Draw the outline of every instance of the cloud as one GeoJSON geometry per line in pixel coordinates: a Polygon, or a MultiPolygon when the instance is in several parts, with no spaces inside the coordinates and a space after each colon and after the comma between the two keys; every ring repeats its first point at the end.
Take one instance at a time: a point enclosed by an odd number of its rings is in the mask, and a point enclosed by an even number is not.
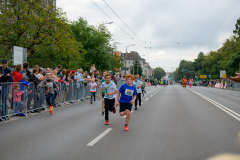
{"type": "MultiPolygon", "coordinates": [[[[207,0],[196,1],[190,0],[158,0],[113,0],[115,1],[105,0],[121,18],[141,40],[141,41],[130,32],[127,28],[114,14],[106,5],[102,0],[93,0],[100,7],[122,28],[135,39],[132,39],[126,34],[115,24],[107,25],[107,27],[112,32],[114,41],[119,42],[118,49],[125,53],[126,46],[133,44],[137,45],[128,48],[128,52],[132,50],[140,53],[140,55],[145,55],[146,59],[153,68],[159,66],[165,67],[178,66],[180,61],[183,59],[188,60],[194,60],[200,51],[207,53],[212,50],[216,50],[221,47],[224,41],[231,36],[232,32],[235,28],[235,24],[240,14],[240,5],[239,0],[230,0],[226,1],[212,0],[211,1],[207,0]],[[141,47],[145,46],[145,42],[152,49],[141,47]]],[[[80,16],[86,19],[91,24],[96,25],[104,21],[112,21],[103,13],[89,0],[71,0],[71,3],[65,0],[58,0],[57,5],[63,8],[67,15],[72,20],[76,20],[80,16]]]]}

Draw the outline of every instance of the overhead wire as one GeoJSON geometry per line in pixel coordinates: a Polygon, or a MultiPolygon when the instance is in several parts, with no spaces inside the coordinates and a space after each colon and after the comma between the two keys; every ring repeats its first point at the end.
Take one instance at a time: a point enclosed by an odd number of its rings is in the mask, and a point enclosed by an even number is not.
{"type": "Polygon", "coordinates": [[[141,42],[146,46],[148,46],[137,36],[127,24],[121,19],[118,15],[110,6],[105,0],[103,0],[106,5],[107,5],[110,10],[112,10],[112,11],[122,22],[131,32],[132,34],[136,36],[139,40],[141,42]]]}

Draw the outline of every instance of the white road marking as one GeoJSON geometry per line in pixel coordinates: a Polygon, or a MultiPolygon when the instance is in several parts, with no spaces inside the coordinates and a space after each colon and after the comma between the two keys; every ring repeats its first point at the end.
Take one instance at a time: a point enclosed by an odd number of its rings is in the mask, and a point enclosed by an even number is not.
{"type": "Polygon", "coordinates": [[[151,98],[153,95],[150,95],[151,98]]]}
{"type": "Polygon", "coordinates": [[[204,99],[208,101],[214,105],[228,114],[239,121],[240,121],[240,115],[237,113],[228,108],[217,102],[205,96],[200,93],[197,92],[193,90],[189,90],[192,92],[198,95],[204,99]]]}
{"type": "Polygon", "coordinates": [[[145,101],[146,101],[150,98],[146,98],[145,101]]]}
{"type": "Polygon", "coordinates": [[[106,135],[114,128],[109,128],[107,129],[97,137],[96,138],[86,145],[87,146],[93,146],[95,144],[106,135]]]}

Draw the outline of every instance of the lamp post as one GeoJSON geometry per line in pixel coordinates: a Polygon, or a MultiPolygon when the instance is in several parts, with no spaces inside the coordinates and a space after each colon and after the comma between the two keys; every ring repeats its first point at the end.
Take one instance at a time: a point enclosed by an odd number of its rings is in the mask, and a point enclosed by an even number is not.
{"type": "MultiPolygon", "coordinates": [[[[134,44],[126,46],[126,54],[127,52],[127,48],[131,46],[134,46],[136,44],[134,44]]],[[[126,58],[125,60],[125,75],[126,73],[126,58]]]]}

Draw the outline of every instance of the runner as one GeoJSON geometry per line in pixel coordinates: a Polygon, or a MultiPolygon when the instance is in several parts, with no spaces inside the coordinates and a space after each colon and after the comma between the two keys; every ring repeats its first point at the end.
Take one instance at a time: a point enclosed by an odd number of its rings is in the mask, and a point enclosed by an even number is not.
{"type": "Polygon", "coordinates": [[[185,76],[184,79],[182,81],[182,85],[185,89],[187,82],[187,78],[185,76]]]}
{"type": "Polygon", "coordinates": [[[163,80],[161,78],[161,85],[163,85],[163,80]]]}
{"type": "MultiPolygon", "coordinates": [[[[105,90],[103,90],[100,88],[98,96],[99,101],[100,99],[100,94],[102,94],[102,112],[101,116],[104,116],[104,110],[105,112],[104,103],[104,98],[105,90]]],[[[100,82],[100,87],[102,84],[103,83],[107,80],[104,79],[105,75],[108,73],[105,69],[105,71],[103,71],[103,76],[100,82]]]]}
{"type": "Polygon", "coordinates": [[[143,81],[143,86],[141,88],[143,96],[144,98],[144,91],[146,95],[145,86],[145,80],[143,78],[142,83],[143,81]]]}
{"type": "Polygon", "coordinates": [[[157,79],[155,78],[153,83],[154,83],[155,88],[157,84],[157,79]]]}
{"type": "Polygon", "coordinates": [[[52,75],[51,73],[46,73],[46,78],[43,82],[42,87],[45,88],[45,92],[46,100],[49,106],[49,111],[51,116],[53,113],[53,107],[51,102],[50,99],[53,96],[54,92],[54,88],[58,89],[58,85],[56,84],[54,80],[51,79],[52,75]]]}
{"type": "Polygon", "coordinates": [[[117,108],[120,102],[120,107],[119,113],[121,117],[122,116],[126,115],[125,131],[127,131],[129,130],[128,125],[130,120],[131,114],[132,106],[136,98],[137,92],[136,87],[132,85],[133,79],[133,75],[130,74],[126,76],[126,83],[121,86],[117,95],[117,99],[116,106],[117,108]],[[121,99],[120,96],[121,94],[121,99]],[[120,101],[119,100],[120,97],[120,101]]]}
{"type": "Polygon", "coordinates": [[[193,80],[192,75],[189,80],[189,88],[192,88],[193,82],[193,80]]]}
{"type": "Polygon", "coordinates": [[[136,87],[137,91],[137,97],[135,101],[135,110],[137,110],[137,101],[139,101],[139,106],[141,106],[141,87],[144,86],[142,82],[139,80],[139,75],[134,75],[134,79],[136,80],[133,81],[133,85],[136,87]]]}
{"type": "Polygon", "coordinates": [[[92,80],[91,78],[91,82],[89,87],[90,89],[91,95],[91,99],[90,103],[92,104],[92,100],[93,98],[95,102],[95,96],[97,84],[95,81],[94,77],[92,80]]]}
{"type": "Polygon", "coordinates": [[[164,78],[163,82],[164,88],[166,84],[166,80],[164,78]]]}
{"type": "MultiPolygon", "coordinates": [[[[111,82],[111,74],[107,73],[105,76],[105,78],[106,82],[103,82],[100,88],[101,90],[105,90],[104,100],[105,104],[105,121],[106,119],[105,125],[108,125],[109,123],[109,111],[114,113],[115,115],[116,111],[116,110],[114,106],[115,102],[116,92],[117,94],[117,89],[115,84],[112,80],[111,82]]],[[[98,97],[100,101],[100,96],[98,96],[98,97]]]]}

